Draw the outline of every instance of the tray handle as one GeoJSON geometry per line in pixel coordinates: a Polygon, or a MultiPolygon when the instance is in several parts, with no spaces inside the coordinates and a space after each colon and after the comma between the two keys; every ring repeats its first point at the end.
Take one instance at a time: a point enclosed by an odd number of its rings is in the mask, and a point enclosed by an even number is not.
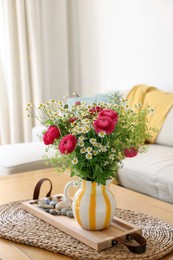
{"type": "Polygon", "coordinates": [[[50,189],[46,196],[46,197],[50,197],[51,195],[52,187],[52,183],[50,179],[46,178],[43,178],[39,180],[36,185],[34,189],[33,196],[33,200],[35,200],[39,199],[40,190],[42,185],[45,181],[49,181],[50,185],[50,189]]]}
{"type": "Polygon", "coordinates": [[[118,242],[125,245],[130,251],[137,254],[141,254],[145,252],[146,250],[146,244],[147,244],[146,240],[143,236],[136,232],[134,232],[127,235],[127,239],[129,240],[133,239],[139,244],[137,245],[131,245],[127,242],[129,241],[125,241],[121,238],[117,238],[117,239],[112,241],[112,244],[113,246],[117,244],[116,242],[118,242]]]}

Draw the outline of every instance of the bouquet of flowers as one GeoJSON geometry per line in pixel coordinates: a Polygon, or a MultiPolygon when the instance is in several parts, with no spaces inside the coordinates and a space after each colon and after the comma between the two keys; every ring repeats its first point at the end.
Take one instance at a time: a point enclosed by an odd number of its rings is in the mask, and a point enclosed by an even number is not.
{"type": "Polygon", "coordinates": [[[46,151],[53,147],[56,153],[51,157],[45,156],[46,160],[61,171],[67,168],[71,170],[71,176],[77,176],[82,179],[87,180],[101,184],[105,184],[108,179],[115,177],[118,170],[123,165],[122,160],[126,157],[134,157],[139,153],[146,152],[146,147],[144,146],[145,140],[150,138],[154,130],[147,127],[147,114],[152,110],[148,108],[141,110],[141,104],[136,105],[135,111],[128,106],[128,101],[119,97],[117,93],[110,94],[107,102],[94,103],[90,105],[80,101],[79,92],[77,95],[76,102],[71,106],[62,101],[52,100],[44,104],[40,104],[37,108],[29,103],[27,108],[29,116],[33,116],[39,120],[46,128],[41,138],[47,147],[46,151]]]}

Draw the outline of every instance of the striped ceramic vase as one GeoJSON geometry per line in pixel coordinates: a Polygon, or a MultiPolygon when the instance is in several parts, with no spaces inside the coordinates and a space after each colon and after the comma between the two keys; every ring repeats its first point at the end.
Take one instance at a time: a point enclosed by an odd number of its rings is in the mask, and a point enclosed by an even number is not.
{"type": "Polygon", "coordinates": [[[75,218],[82,228],[89,230],[99,230],[107,228],[109,226],[113,216],[115,213],[116,205],[114,196],[111,192],[108,187],[111,181],[106,181],[106,185],[97,184],[96,182],[92,182],[84,180],[82,180],[80,188],[76,193],[72,201],[68,194],[68,188],[73,185],[73,181],[68,183],[65,187],[64,192],[66,198],[68,202],[72,205],[73,212],[75,218]]]}

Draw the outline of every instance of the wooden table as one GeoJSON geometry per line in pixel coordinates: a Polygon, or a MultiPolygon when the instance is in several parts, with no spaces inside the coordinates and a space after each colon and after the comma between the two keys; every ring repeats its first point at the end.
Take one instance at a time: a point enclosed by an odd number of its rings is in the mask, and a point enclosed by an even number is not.
{"type": "MultiPolygon", "coordinates": [[[[58,176],[54,169],[45,169],[47,170],[42,170],[23,173],[21,174],[17,174],[5,177],[0,177],[0,204],[8,203],[14,201],[28,199],[32,199],[33,190],[37,182],[42,178],[46,177],[50,179],[53,183],[53,189],[52,194],[62,193],[65,183],[71,180],[69,173],[65,173],[58,176]]],[[[173,225],[173,205],[168,203],[163,202],[136,192],[131,191],[113,184],[111,184],[110,187],[116,198],[118,208],[134,210],[138,212],[142,212],[151,215],[160,219],[168,223],[169,224],[173,225]]],[[[0,259],[5,260],[27,260],[31,259],[38,260],[59,260],[72,259],[69,257],[57,254],[41,249],[27,246],[9,241],[4,239],[0,239],[0,259]]],[[[49,184],[44,182],[41,192],[40,196],[44,197],[49,188],[49,184]]],[[[171,255],[164,257],[165,260],[169,260],[173,259],[173,252],[171,255]]]]}

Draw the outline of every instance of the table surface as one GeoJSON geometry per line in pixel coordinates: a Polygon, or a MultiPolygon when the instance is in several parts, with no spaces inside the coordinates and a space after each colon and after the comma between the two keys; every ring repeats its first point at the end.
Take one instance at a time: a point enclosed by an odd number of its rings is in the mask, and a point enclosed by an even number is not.
{"type": "MultiPolygon", "coordinates": [[[[68,172],[64,173],[60,175],[52,168],[48,169],[16,174],[10,176],[0,177],[0,204],[3,204],[19,200],[32,199],[33,193],[34,188],[37,182],[42,178],[48,178],[52,181],[53,185],[53,189],[52,194],[62,193],[64,187],[67,182],[71,180],[68,172]]],[[[169,224],[173,225],[173,205],[168,203],[163,202],[145,195],[124,188],[117,185],[111,184],[110,187],[116,198],[117,207],[123,209],[135,210],[135,211],[144,213],[158,218],[164,221],[169,224]]],[[[26,260],[30,259],[39,260],[58,260],[73,259],[63,255],[53,253],[45,250],[16,243],[0,238],[0,260],[15,260],[13,259],[22,260],[26,260]]],[[[42,187],[40,197],[44,197],[49,189],[49,183],[45,182],[42,187]]],[[[164,257],[165,260],[169,260],[173,259],[173,254],[164,257]]]]}

